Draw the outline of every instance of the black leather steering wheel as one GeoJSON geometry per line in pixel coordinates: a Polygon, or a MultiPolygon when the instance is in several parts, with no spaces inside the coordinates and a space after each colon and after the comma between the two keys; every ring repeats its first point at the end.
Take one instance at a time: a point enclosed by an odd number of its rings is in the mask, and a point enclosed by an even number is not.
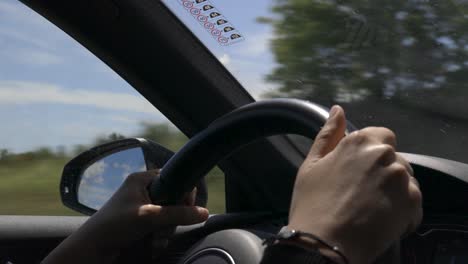
{"type": "MultiPolygon", "coordinates": [[[[174,205],[178,203],[185,193],[191,191],[196,185],[218,162],[237,149],[259,138],[282,134],[297,134],[314,139],[328,117],[328,110],[314,103],[295,99],[271,99],[250,104],[239,108],[213,122],[209,127],[194,137],[164,165],[160,177],[154,180],[150,186],[149,192],[153,203],[163,205],[174,205]]],[[[193,247],[188,253],[183,263],[199,263],[196,258],[205,255],[209,251],[221,258],[230,260],[220,256],[219,248],[231,248],[231,253],[224,252],[228,254],[234,254],[242,264],[258,263],[263,248],[259,238],[243,230],[235,229],[221,231],[210,235],[193,247]],[[249,245],[247,249],[238,246],[249,245]]],[[[399,263],[399,242],[392,246],[377,263],[399,263]]],[[[357,129],[348,121],[347,126],[347,133],[357,129]]]]}
{"type": "MultiPolygon", "coordinates": [[[[314,139],[328,117],[328,110],[314,103],[295,99],[271,99],[246,105],[237,109],[213,122],[209,127],[194,137],[164,165],[160,177],[154,180],[149,190],[153,203],[164,205],[174,205],[183,197],[184,193],[191,191],[195,186],[218,162],[237,149],[259,138],[282,134],[297,134],[314,139]]],[[[352,124],[348,123],[348,132],[356,129],[352,124]]]]}

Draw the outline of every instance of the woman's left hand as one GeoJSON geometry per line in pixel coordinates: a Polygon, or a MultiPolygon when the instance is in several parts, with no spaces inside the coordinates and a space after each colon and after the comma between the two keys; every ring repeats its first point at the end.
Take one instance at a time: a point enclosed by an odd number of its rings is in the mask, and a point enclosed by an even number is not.
{"type": "Polygon", "coordinates": [[[98,211],[77,231],[70,236],[45,259],[43,263],[78,263],[111,263],[119,254],[121,250],[129,247],[137,241],[152,233],[164,233],[179,225],[188,225],[200,223],[207,220],[209,214],[208,209],[194,206],[196,190],[186,194],[183,205],[171,206],[161,206],[152,204],[148,194],[147,187],[153,179],[159,176],[159,170],[130,174],[119,189],[105,205],[98,211]]]}

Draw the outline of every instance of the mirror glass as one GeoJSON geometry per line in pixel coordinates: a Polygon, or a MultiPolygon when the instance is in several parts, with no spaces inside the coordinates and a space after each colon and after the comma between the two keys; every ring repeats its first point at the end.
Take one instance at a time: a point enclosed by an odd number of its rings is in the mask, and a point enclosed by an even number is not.
{"type": "Polygon", "coordinates": [[[94,162],[85,170],[81,176],[77,191],[78,195],[78,201],[83,205],[96,210],[100,209],[121,185],[128,175],[137,172],[147,171],[147,169],[142,148],[138,147],[124,150],[114,153],[94,162]]]}

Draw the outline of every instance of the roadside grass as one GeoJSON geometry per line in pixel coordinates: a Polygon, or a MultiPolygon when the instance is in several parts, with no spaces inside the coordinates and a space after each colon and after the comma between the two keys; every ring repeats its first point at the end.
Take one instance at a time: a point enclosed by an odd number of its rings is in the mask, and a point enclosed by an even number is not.
{"type": "MultiPolygon", "coordinates": [[[[46,159],[0,161],[0,215],[80,215],[62,205],[59,192],[59,183],[63,168],[68,159],[62,158],[50,158],[46,159]]],[[[206,176],[209,193],[208,209],[212,213],[221,213],[225,211],[224,186],[224,175],[217,167],[206,176]]]]}

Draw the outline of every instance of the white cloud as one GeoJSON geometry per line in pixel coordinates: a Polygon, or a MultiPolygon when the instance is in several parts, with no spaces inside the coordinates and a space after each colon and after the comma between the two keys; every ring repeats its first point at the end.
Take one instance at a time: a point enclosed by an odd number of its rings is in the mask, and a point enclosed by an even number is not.
{"type": "Polygon", "coordinates": [[[7,3],[6,1],[2,1],[1,3],[0,1],[0,13],[7,14],[17,14],[21,11],[17,4],[7,3]]]}
{"type": "Polygon", "coordinates": [[[42,39],[35,38],[22,32],[18,30],[12,30],[8,28],[0,27],[0,36],[19,41],[44,49],[49,47],[50,46],[47,42],[42,39]]]}
{"type": "Polygon", "coordinates": [[[157,109],[147,101],[144,97],[125,93],[117,93],[77,89],[66,89],[57,85],[47,83],[43,83],[19,81],[0,81],[0,104],[4,105],[11,104],[55,103],[59,104],[91,106],[103,109],[120,110],[143,113],[154,114],[159,113],[157,109]]]}
{"type": "Polygon", "coordinates": [[[20,24],[25,24],[37,26],[40,25],[44,25],[44,21],[49,21],[43,17],[39,15],[34,11],[20,2],[18,1],[14,1],[10,0],[6,1],[2,0],[0,2],[0,17],[7,17],[9,21],[14,21],[22,23],[20,24]]]}
{"type": "Polygon", "coordinates": [[[11,57],[15,62],[23,64],[32,65],[42,66],[53,65],[61,64],[64,60],[62,58],[49,52],[34,50],[23,49],[17,52],[10,53],[9,57],[11,57]]]}
{"type": "Polygon", "coordinates": [[[117,169],[121,169],[125,171],[126,172],[132,171],[131,170],[132,168],[130,164],[122,163],[114,162],[113,164],[113,168],[117,169]]]}
{"type": "Polygon", "coordinates": [[[80,184],[78,191],[78,198],[79,202],[89,207],[97,210],[101,208],[109,199],[115,192],[115,190],[108,189],[104,186],[100,185],[84,184],[80,184]]]}
{"type": "Polygon", "coordinates": [[[85,179],[89,179],[95,182],[96,183],[101,183],[104,181],[103,180],[102,176],[108,166],[108,164],[103,161],[100,161],[96,162],[87,168],[84,173],[83,176],[85,179]]]}
{"type": "Polygon", "coordinates": [[[72,50],[72,48],[79,44],[52,23],[22,3],[16,0],[0,0],[0,35],[9,39],[13,39],[22,44],[27,44],[47,50],[56,50],[66,48],[69,50],[64,50],[68,56],[72,50]]]}
{"type": "Polygon", "coordinates": [[[231,60],[230,56],[228,54],[224,54],[219,58],[218,59],[223,65],[228,66],[226,65],[230,64],[231,60]]]}

